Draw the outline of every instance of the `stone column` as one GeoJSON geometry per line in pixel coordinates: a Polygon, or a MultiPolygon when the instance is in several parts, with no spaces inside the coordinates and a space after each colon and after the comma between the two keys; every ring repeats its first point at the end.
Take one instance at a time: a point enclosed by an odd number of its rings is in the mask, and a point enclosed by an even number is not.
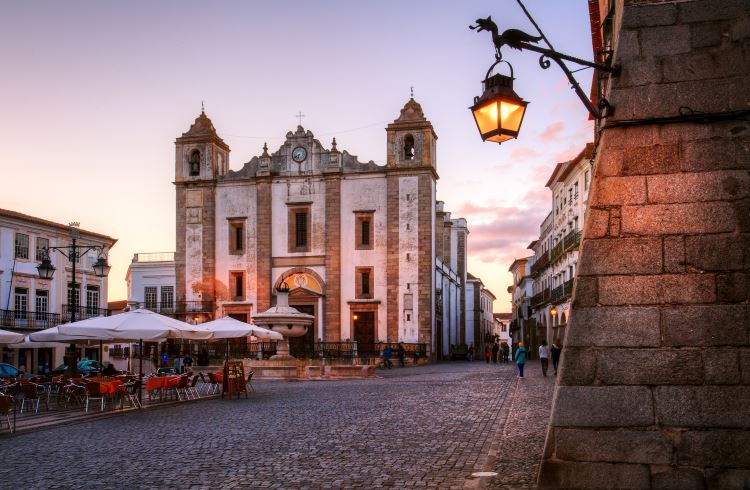
{"type": "Polygon", "coordinates": [[[616,14],[616,48],[614,61],[622,66],[622,74],[612,80],[609,97],[616,113],[606,123],[624,120],[647,120],[638,126],[606,128],[599,140],[572,307],[539,481],[540,488],[745,488],[750,478],[750,363],[749,332],[750,247],[750,122],[734,119],[668,124],[648,119],[679,115],[683,105],[706,114],[748,109],[750,98],[750,59],[747,47],[750,36],[750,2],[739,0],[666,2],[626,0],[616,14]]]}
{"type": "Polygon", "coordinates": [[[273,287],[271,274],[272,246],[272,205],[271,182],[270,178],[258,178],[256,186],[257,191],[256,212],[256,224],[257,228],[256,239],[257,274],[257,304],[254,311],[261,312],[266,311],[271,305],[271,288],[273,287]]]}
{"type": "Polygon", "coordinates": [[[399,318],[399,178],[397,174],[387,175],[387,194],[386,198],[387,222],[387,250],[386,267],[387,293],[386,300],[387,342],[398,342],[399,318]]]}
{"type": "MultiPolygon", "coordinates": [[[[325,185],[326,200],[325,205],[325,244],[326,290],[324,316],[325,320],[323,341],[333,342],[341,340],[341,209],[341,178],[339,174],[326,176],[325,185]]],[[[347,275],[354,271],[346,271],[347,275]]]]}

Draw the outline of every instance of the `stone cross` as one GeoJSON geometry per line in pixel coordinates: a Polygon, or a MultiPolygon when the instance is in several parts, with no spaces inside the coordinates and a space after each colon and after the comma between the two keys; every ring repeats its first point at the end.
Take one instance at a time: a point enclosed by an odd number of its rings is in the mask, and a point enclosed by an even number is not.
{"type": "Polygon", "coordinates": [[[301,127],[302,119],[303,117],[307,117],[299,111],[298,115],[294,116],[297,117],[299,120],[299,124],[301,127]]]}

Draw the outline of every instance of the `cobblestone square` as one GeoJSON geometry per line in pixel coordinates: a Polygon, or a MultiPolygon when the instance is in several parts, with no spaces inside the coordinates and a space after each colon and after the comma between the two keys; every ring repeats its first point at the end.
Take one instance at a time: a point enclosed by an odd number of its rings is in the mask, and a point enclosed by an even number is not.
{"type": "Polygon", "coordinates": [[[209,400],[118,416],[0,439],[3,457],[0,479],[4,488],[371,488],[385,487],[476,488],[519,488],[532,483],[541,451],[554,378],[542,378],[537,365],[530,363],[526,380],[517,380],[514,366],[464,362],[379,371],[380,378],[373,380],[293,382],[258,382],[249,400],[209,400]],[[498,478],[470,478],[474,471],[499,471],[498,478]]]}

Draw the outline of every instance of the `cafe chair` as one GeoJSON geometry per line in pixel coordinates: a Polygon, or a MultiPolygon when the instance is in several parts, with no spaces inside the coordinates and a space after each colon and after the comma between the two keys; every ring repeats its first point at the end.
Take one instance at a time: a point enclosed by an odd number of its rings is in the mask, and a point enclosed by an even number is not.
{"type": "Polygon", "coordinates": [[[102,392],[102,388],[100,383],[94,382],[90,382],[85,385],[86,398],[85,399],[85,411],[88,412],[89,404],[90,401],[100,401],[100,410],[103,411],[105,407],[105,397],[102,392]]]}
{"type": "Polygon", "coordinates": [[[134,408],[142,408],[142,405],[138,398],[138,396],[142,383],[139,379],[135,381],[130,383],[125,383],[125,396],[130,404],[134,408]]]}
{"type": "Polygon", "coordinates": [[[14,398],[10,396],[4,395],[0,395],[0,415],[5,415],[5,417],[10,433],[15,433],[15,424],[11,424],[11,418],[10,416],[15,410],[14,398]]]}
{"type": "Polygon", "coordinates": [[[186,392],[191,399],[196,399],[200,398],[200,394],[196,388],[197,384],[200,379],[199,375],[194,375],[189,385],[186,390],[186,392]]]}
{"type": "Polygon", "coordinates": [[[189,397],[188,391],[189,385],[189,377],[186,375],[180,375],[179,382],[175,389],[179,401],[183,401],[183,398],[188,401],[189,397]]]}
{"type": "MultiPolygon", "coordinates": [[[[20,412],[22,413],[27,403],[34,408],[36,414],[37,412],[38,414],[40,401],[42,400],[42,394],[44,394],[43,388],[39,385],[30,382],[28,383],[24,383],[20,385],[23,396],[21,408],[20,412]]],[[[45,398],[45,404],[49,410],[49,407],[45,398]]]]}
{"type": "Polygon", "coordinates": [[[249,371],[246,382],[246,386],[249,390],[254,392],[254,389],[251,382],[254,374],[254,371],[250,370],[252,371],[249,371]]]}
{"type": "Polygon", "coordinates": [[[219,393],[221,390],[221,385],[216,378],[214,373],[208,373],[209,380],[209,388],[210,394],[214,395],[219,393]]]}

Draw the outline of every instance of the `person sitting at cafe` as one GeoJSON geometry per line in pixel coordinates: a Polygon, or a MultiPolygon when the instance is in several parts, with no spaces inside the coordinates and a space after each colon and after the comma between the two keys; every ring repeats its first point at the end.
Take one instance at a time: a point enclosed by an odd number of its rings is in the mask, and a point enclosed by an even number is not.
{"type": "Polygon", "coordinates": [[[108,363],[103,372],[104,375],[114,375],[118,374],[118,372],[112,363],[108,363]]]}

